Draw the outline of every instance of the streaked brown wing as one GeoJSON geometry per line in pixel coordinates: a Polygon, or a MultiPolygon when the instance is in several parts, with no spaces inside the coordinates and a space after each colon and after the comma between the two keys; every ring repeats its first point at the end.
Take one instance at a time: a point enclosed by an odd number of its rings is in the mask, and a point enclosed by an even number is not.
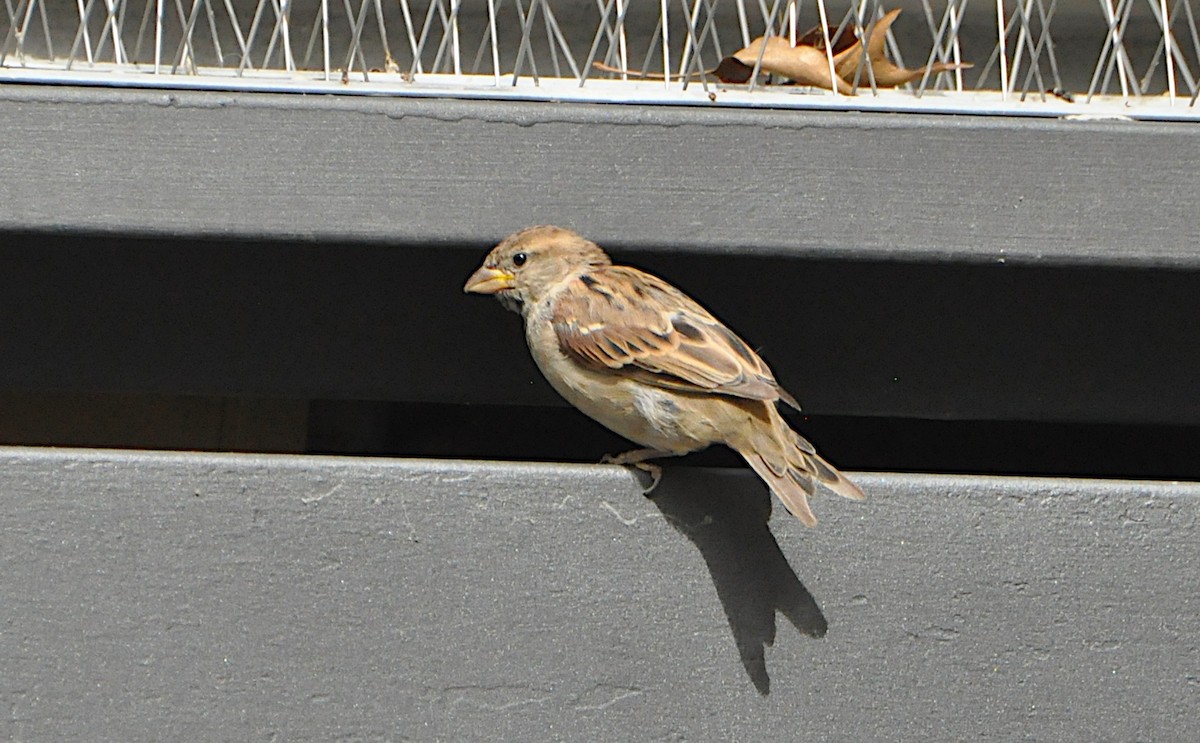
{"type": "Polygon", "coordinates": [[[659,278],[627,266],[602,267],[577,278],[558,296],[551,319],[562,350],[580,362],[624,373],[660,387],[692,391],[705,391],[752,399],[781,400],[799,409],[794,399],[779,386],[763,360],[729,329],[693,300],[659,278]]]}

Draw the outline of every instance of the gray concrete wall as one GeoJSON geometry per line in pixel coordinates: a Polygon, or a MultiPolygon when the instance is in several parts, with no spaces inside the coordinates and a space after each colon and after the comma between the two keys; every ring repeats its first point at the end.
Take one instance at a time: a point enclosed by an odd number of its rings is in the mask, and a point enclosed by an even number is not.
{"type": "Polygon", "coordinates": [[[670,469],[654,502],[644,499],[631,474],[617,467],[52,450],[0,449],[0,737],[16,740],[998,740],[1185,740],[1200,725],[1199,486],[1124,482],[859,474],[870,499],[862,505],[824,496],[814,504],[822,523],[810,531],[778,509],[770,520],[765,489],[746,472],[670,469]]]}

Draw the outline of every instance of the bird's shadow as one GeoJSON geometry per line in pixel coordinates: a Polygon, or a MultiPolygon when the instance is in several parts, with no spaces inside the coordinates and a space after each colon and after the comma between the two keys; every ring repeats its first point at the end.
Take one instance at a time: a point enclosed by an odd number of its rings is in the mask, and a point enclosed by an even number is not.
{"type": "Polygon", "coordinates": [[[668,470],[659,485],[649,496],[669,523],[697,546],[708,568],[734,638],[743,667],[760,694],[770,694],[770,679],[765,662],[765,647],[773,645],[776,634],[776,612],[781,613],[802,633],[818,639],[826,634],[828,623],[817,603],[791,567],[768,526],[771,510],[770,493],[755,479],[744,477],[741,472],[678,467],[668,470]]]}

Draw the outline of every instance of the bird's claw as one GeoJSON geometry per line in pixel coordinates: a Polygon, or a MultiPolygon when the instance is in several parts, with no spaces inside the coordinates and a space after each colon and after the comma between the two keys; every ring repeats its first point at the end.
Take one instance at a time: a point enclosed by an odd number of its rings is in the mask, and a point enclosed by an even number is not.
{"type": "Polygon", "coordinates": [[[643,494],[648,497],[658,486],[662,477],[662,466],[635,458],[640,452],[634,451],[616,455],[606,454],[600,460],[600,464],[610,464],[633,467],[649,474],[651,478],[651,484],[643,489],[643,494]]]}
{"type": "Polygon", "coordinates": [[[639,462],[632,465],[638,469],[648,473],[651,477],[651,484],[643,490],[643,495],[650,499],[652,493],[658,486],[662,478],[662,466],[647,462],[639,462]]]}

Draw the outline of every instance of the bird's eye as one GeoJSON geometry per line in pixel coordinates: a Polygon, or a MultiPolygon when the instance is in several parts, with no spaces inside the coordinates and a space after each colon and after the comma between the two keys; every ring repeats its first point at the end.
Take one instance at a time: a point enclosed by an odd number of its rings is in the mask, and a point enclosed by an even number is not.
{"type": "Polygon", "coordinates": [[[528,258],[527,254],[523,252],[518,252],[512,257],[512,261],[515,267],[519,267],[523,266],[527,262],[528,258]]]}

